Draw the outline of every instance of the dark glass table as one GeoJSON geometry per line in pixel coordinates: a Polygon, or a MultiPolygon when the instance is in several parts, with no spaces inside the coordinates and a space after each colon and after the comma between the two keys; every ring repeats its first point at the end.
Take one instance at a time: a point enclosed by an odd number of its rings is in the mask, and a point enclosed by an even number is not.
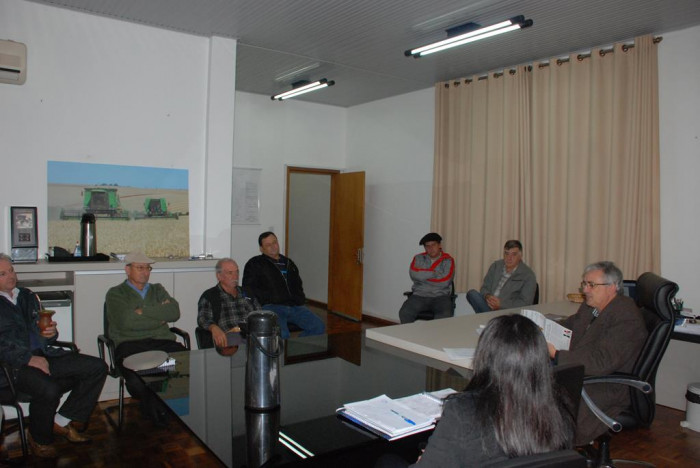
{"type": "Polygon", "coordinates": [[[428,432],[389,442],[336,416],[335,411],[345,403],[371,398],[383,394],[396,398],[431,389],[429,374],[434,371],[426,365],[365,345],[361,331],[286,340],[280,360],[280,381],[281,403],[279,411],[253,413],[244,409],[245,375],[247,351],[245,344],[233,356],[223,357],[213,349],[199,350],[171,354],[176,360],[176,366],[165,374],[142,376],[149,386],[208,448],[229,467],[258,466],[267,459],[265,466],[371,466],[382,452],[395,452],[414,460],[418,453],[418,443],[430,436],[428,432]]]}

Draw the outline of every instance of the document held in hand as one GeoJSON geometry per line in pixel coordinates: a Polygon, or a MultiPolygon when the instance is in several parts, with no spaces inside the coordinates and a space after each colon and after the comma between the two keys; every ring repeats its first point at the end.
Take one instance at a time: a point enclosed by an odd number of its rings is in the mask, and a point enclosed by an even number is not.
{"type": "Polygon", "coordinates": [[[522,309],[520,313],[535,322],[542,331],[547,342],[551,343],[557,350],[568,350],[570,345],[572,334],[572,330],[566,328],[552,320],[547,318],[541,313],[537,311],[526,309],[522,309]]]}

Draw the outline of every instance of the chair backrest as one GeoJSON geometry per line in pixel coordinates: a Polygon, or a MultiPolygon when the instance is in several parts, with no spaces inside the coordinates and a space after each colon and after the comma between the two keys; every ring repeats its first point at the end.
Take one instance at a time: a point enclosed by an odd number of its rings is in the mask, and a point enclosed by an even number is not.
{"type": "Polygon", "coordinates": [[[103,333],[105,337],[109,338],[109,325],[107,311],[107,306],[106,302],[104,302],[103,307],[103,333]]]}
{"type": "Polygon", "coordinates": [[[586,458],[574,450],[570,449],[555,452],[551,452],[520,457],[508,459],[503,461],[485,464],[483,468],[585,468],[587,464],[586,458]]]}
{"type": "Polygon", "coordinates": [[[195,330],[195,335],[197,343],[198,349],[203,349],[214,348],[214,344],[212,335],[210,331],[198,326],[197,326],[195,330]]]}
{"type": "Polygon", "coordinates": [[[569,401],[569,410],[575,420],[578,413],[585,371],[584,366],[580,364],[556,365],[553,370],[554,374],[554,378],[558,385],[565,391],[569,401]]]}
{"type": "Polygon", "coordinates": [[[533,305],[535,305],[539,304],[539,283],[536,283],[536,287],[535,294],[533,300],[533,305]]]}
{"type": "MultiPolygon", "coordinates": [[[[648,333],[647,339],[633,368],[633,375],[655,387],[655,377],[661,360],[670,340],[674,325],[674,311],[672,305],[672,301],[679,288],[677,284],[651,272],[646,272],[638,278],[636,288],[636,303],[642,312],[648,333]]],[[[631,410],[638,423],[647,427],[653,421],[655,412],[655,393],[645,394],[630,387],[632,405],[631,410]]]]}

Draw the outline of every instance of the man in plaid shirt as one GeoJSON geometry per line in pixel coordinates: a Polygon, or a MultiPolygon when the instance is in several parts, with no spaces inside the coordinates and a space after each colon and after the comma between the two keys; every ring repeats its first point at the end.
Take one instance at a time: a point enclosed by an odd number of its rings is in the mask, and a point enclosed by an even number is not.
{"type": "Polygon", "coordinates": [[[238,284],[239,276],[239,269],[237,263],[230,258],[225,258],[218,261],[215,268],[218,284],[204,292],[198,301],[198,325],[202,328],[210,331],[215,345],[219,347],[226,347],[227,343],[226,332],[246,332],[247,317],[251,312],[262,309],[254,297],[247,297],[242,289],[238,284]]]}

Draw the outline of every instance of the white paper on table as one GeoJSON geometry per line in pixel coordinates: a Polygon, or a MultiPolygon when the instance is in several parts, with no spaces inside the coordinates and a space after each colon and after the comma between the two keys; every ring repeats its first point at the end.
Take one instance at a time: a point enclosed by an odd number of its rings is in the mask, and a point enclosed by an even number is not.
{"type": "Polygon", "coordinates": [[[456,360],[473,359],[475,352],[475,348],[443,348],[444,352],[448,355],[449,360],[456,360]]]}

